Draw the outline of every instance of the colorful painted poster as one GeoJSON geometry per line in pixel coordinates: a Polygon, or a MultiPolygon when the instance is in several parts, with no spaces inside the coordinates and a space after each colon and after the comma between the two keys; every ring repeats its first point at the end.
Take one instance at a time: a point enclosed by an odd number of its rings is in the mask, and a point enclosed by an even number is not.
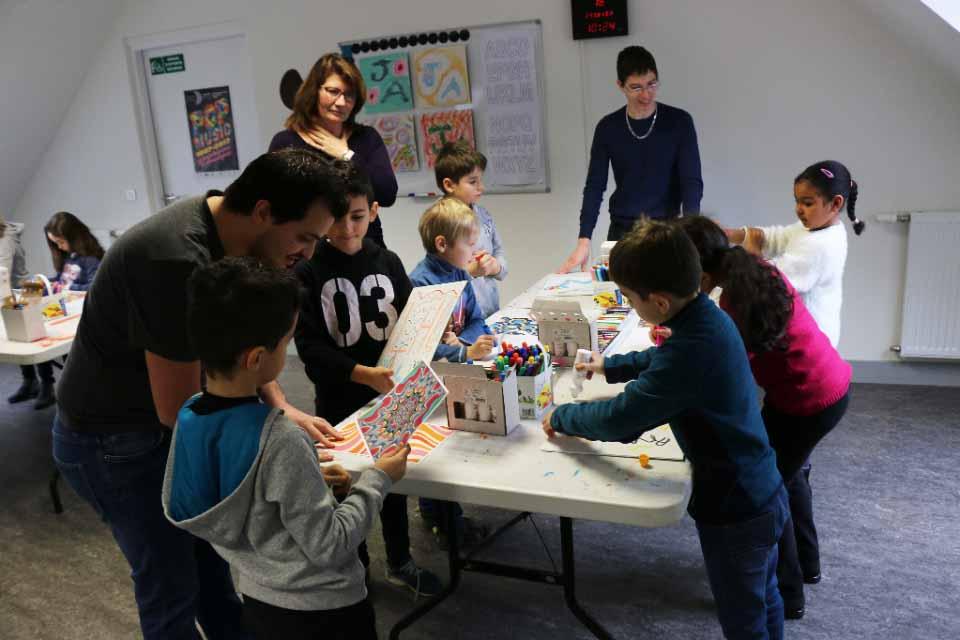
{"type": "Polygon", "coordinates": [[[229,86],[184,91],[188,123],[192,147],[195,171],[201,173],[228,171],[235,171],[239,169],[239,163],[229,86]]]}
{"type": "Polygon", "coordinates": [[[416,130],[413,113],[386,115],[374,118],[363,118],[363,123],[373,127],[380,133],[389,154],[394,172],[415,172],[420,170],[420,164],[416,140],[416,130]]]}
{"type": "Polygon", "coordinates": [[[383,455],[404,445],[426,416],[443,403],[447,393],[446,389],[430,367],[422,361],[389,392],[385,395],[369,410],[358,419],[358,426],[374,459],[378,459],[383,455]]]}
{"type": "Polygon", "coordinates": [[[409,66],[407,52],[376,55],[359,59],[357,63],[365,83],[367,92],[364,113],[373,114],[411,110],[414,104],[411,86],[409,66]]]}
{"type": "Polygon", "coordinates": [[[423,148],[424,155],[428,168],[433,169],[437,155],[445,143],[461,140],[467,141],[471,146],[475,146],[473,123],[473,111],[469,109],[464,110],[444,111],[427,113],[420,115],[420,137],[423,148]]]}
{"type": "MultiPolygon", "coordinates": [[[[342,425],[337,427],[339,434],[343,437],[343,441],[334,441],[333,451],[368,456],[370,455],[369,450],[356,422],[354,421],[342,425]]],[[[327,451],[329,450],[318,443],[316,448],[320,451],[327,451]]]]}
{"type": "MultiPolygon", "coordinates": [[[[408,441],[411,451],[408,457],[408,463],[417,463],[421,462],[455,432],[444,426],[424,422],[413,432],[408,441]]],[[[351,421],[336,427],[345,440],[336,443],[332,451],[362,456],[368,458],[373,458],[356,421],[351,421]]],[[[317,447],[318,451],[330,451],[318,444],[317,447]]]]}
{"type": "Polygon", "coordinates": [[[426,423],[422,423],[413,434],[408,442],[411,447],[411,452],[408,457],[408,463],[419,463],[430,453],[435,449],[454,433],[454,430],[438,425],[434,425],[426,423]]]}
{"type": "Polygon", "coordinates": [[[462,45],[429,48],[415,51],[413,55],[414,77],[414,88],[417,108],[446,107],[470,103],[471,98],[466,56],[466,47],[462,45]]]}
{"type": "Polygon", "coordinates": [[[467,283],[462,282],[417,287],[413,289],[376,365],[393,369],[395,379],[404,375],[417,365],[419,361],[431,361],[453,310],[467,283]]]}

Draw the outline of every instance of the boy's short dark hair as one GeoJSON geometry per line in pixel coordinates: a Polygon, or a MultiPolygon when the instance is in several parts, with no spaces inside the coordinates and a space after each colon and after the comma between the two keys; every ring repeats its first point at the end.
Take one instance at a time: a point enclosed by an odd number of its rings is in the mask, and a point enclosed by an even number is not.
{"type": "Polygon", "coordinates": [[[363,169],[351,162],[343,162],[338,165],[338,170],[344,183],[347,197],[352,198],[362,196],[367,199],[368,205],[372,206],[375,201],[375,195],[372,184],[367,174],[363,169]]]}
{"type": "Polygon", "coordinates": [[[445,193],[443,183],[444,178],[449,178],[452,182],[457,183],[476,168],[485,171],[487,164],[487,158],[464,140],[445,143],[437,155],[435,163],[435,170],[436,182],[442,193],[445,193]]]}
{"type": "Polygon", "coordinates": [[[654,57],[648,50],[640,46],[628,46],[619,52],[617,59],[617,76],[620,83],[624,83],[629,76],[635,74],[643,76],[648,72],[653,72],[659,80],[659,75],[654,57]]]}
{"type": "Polygon", "coordinates": [[[260,346],[273,350],[290,330],[301,305],[301,292],[299,283],[292,271],[276,269],[264,266],[255,259],[229,257],[194,270],[188,282],[187,328],[191,344],[208,375],[231,377],[244,350],[260,346]]]}
{"type": "Polygon", "coordinates": [[[306,216],[307,209],[319,200],[325,204],[334,218],[340,218],[347,213],[348,202],[341,164],[351,164],[341,160],[334,160],[311,150],[303,149],[286,149],[261,155],[249,163],[239,177],[227,187],[224,193],[224,205],[231,211],[241,214],[250,214],[259,200],[270,202],[273,219],[278,224],[301,220],[306,216]]]}
{"type": "Polygon", "coordinates": [[[653,292],[668,293],[680,298],[687,297],[699,291],[702,271],[698,252],[696,247],[689,237],[679,226],[656,220],[641,220],[612,249],[610,257],[610,274],[615,282],[636,292],[645,300],[653,292]]]}

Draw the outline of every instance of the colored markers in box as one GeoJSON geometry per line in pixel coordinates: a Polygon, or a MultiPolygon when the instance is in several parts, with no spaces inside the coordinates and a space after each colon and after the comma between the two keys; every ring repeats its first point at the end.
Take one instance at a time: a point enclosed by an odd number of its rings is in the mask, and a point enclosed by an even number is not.
{"type": "Polygon", "coordinates": [[[494,365],[501,374],[511,368],[516,369],[518,376],[535,376],[540,374],[549,363],[549,355],[537,344],[529,345],[525,342],[518,346],[502,343],[501,352],[494,360],[494,365]]]}

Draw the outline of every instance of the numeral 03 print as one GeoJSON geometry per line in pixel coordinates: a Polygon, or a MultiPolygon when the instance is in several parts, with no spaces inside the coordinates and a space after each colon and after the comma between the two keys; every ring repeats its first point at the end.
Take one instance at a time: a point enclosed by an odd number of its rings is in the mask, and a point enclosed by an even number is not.
{"type": "Polygon", "coordinates": [[[340,348],[351,347],[359,341],[363,328],[374,341],[386,341],[398,319],[398,312],[394,304],[394,291],[392,283],[387,276],[380,274],[369,274],[361,281],[359,293],[351,281],[344,278],[334,278],[327,281],[322,288],[321,295],[324,319],[329,333],[340,348]],[[364,322],[361,316],[360,298],[371,298],[376,301],[378,312],[377,317],[364,322]],[[388,323],[383,327],[378,326],[376,320],[385,316],[388,323]],[[341,312],[346,312],[345,319],[341,312]],[[382,290],[382,296],[378,295],[382,290]]]}

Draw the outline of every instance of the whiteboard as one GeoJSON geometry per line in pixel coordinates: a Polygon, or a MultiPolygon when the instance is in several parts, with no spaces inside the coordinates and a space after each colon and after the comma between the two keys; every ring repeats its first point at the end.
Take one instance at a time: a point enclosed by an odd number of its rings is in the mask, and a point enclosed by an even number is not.
{"type": "MultiPolygon", "coordinates": [[[[549,192],[550,188],[547,144],[541,22],[529,21],[446,29],[423,33],[398,34],[338,42],[343,55],[355,61],[367,80],[374,64],[406,59],[410,78],[411,102],[387,106],[385,100],[376,105],[376,100],[391,93],[386,89],[371,101],[371,91],[380,91],[376,82],[369,82],[367,103],[357,118],[359,122],[376,125],[384,138],[392,157],[399,188],[398,196],[439,196],[429,149],[436,149],[442,136],[463,130],[466,122],[472,120],[474,144],[488,159],[484,180],[487,193],[549,192]],[[425,68],[416,64],[441,49],[453,49],[464,47],[469,90],[460,104],[439,106],[424,90],[425,68]],[[417,164],[413,166],[410,147],[411,121],[417,164]],[[438,121],[446,128],[446,133],[435,126],[438,121]]],[[[402,64],[390,69],[402,72],[402,64]]]]}

